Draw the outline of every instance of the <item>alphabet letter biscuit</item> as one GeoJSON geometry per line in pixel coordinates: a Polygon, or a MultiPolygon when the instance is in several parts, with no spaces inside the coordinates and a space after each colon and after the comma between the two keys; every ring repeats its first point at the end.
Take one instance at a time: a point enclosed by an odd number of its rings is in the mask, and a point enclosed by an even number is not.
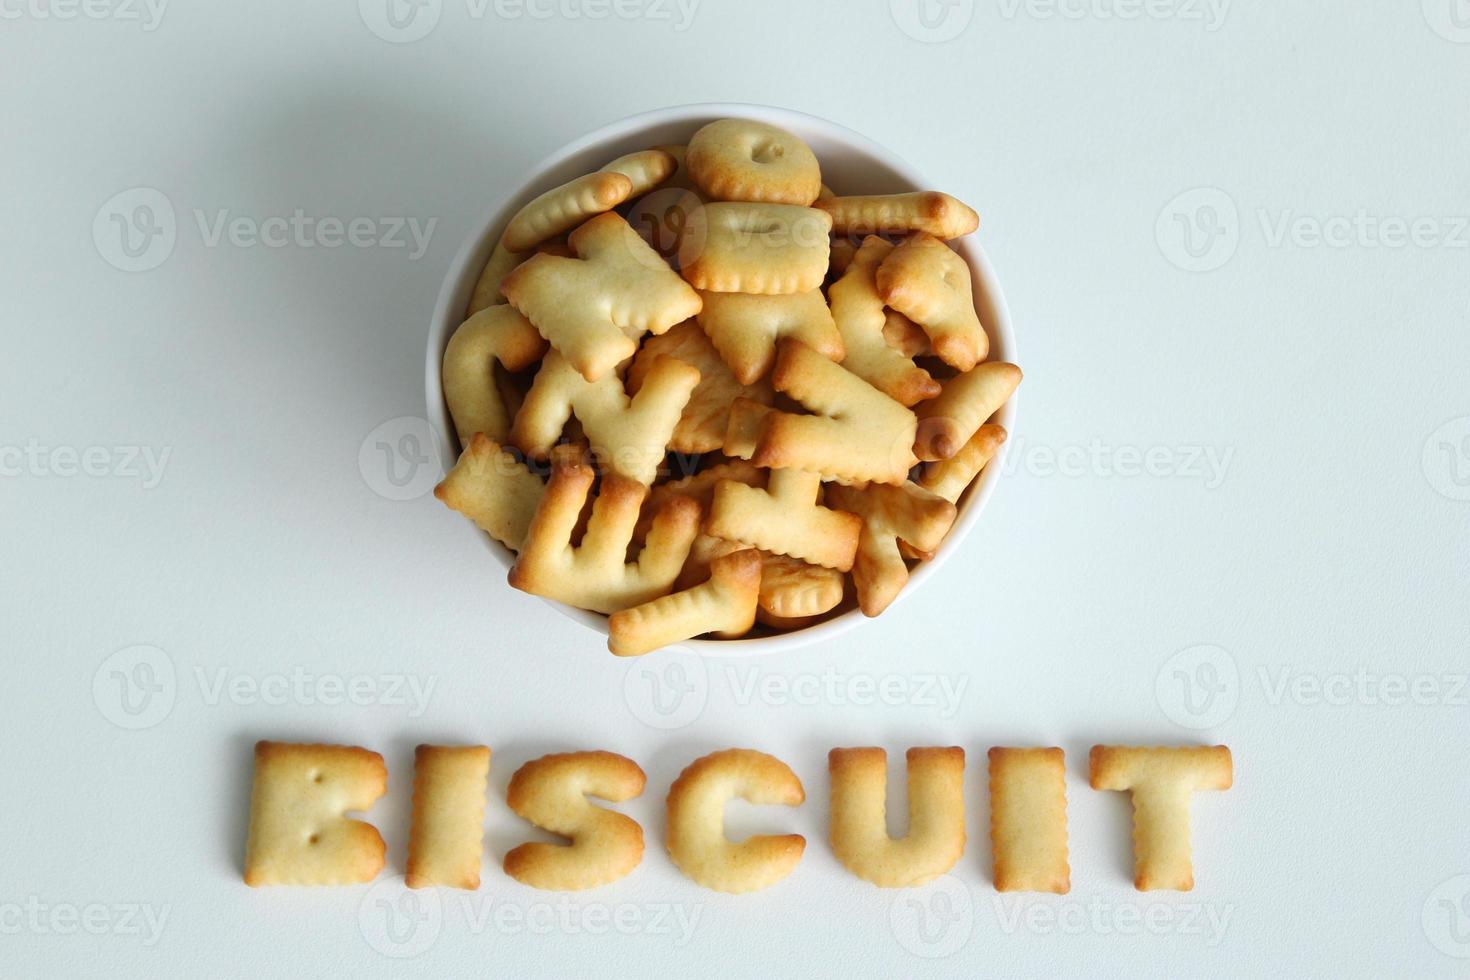
{"type": "Polygon", "coordinates": [[[801,835],[753,836],[739,845],[729,842],[724,833],[724,811],[727,801],[737,797],[757,805],[799,806],[806,798],[797,776],[783,762],[755,750],[731,749],[710,754],[689,765],[672,784],[667,800],[668,851],[681,872],[699,884],[720,892],[743,893],[769,887],[788,875],[800,860],[806,841],[801,835]]]}
{"type": "Polygon", "coordinates": [[[689,172],[702,191],[718,200],[785,203],[806,206],[816,200],[821,190],[819,162],[808,146],[796,136],[778,127],[752,120],[726,119],[708,124],[696,132],[688,144],[686,160],[689,172]]]}
{"type": "Polygon", "coordinates": [[[677,258],[682,276],[697,289],[724,293],[781,294],[808,292],[822,286],[829,263],[830,216],[815,209],[779,204],[713,203],[702,206],[689,215],[677,258]]]}
{"type": "Polygon", "coordinates": [[[909,827],[906,837],[895,840],[889,836],[886,825],[887,772],[885,751],[879,748],[833,749],[828,756],[831,785],[830,837],[833,849],[842,864],[859,877],[881,887],[900,888],[917,886],[947,872],[962,856],[965,844],[963,781],[965,758],[962,748],[910,748],[906,754],[907,764],[909,827]]]}
{"type": "Polygon", "coordinates": [[[406,885],[410,888],[446,886],[473,890],[479,888],[487,777],[491,754],[487,746],[454,747],[421,745],[416,748],[411,832],[406,871],[406,885]]]}
{"type": "Polygon", "coordinates": [[[989,342],[974,307],[970,269],[959,255],[932,235],[920,232],[893,250],[877,271],[877,287],[885,303],[918,323],[928,336],[935,353],[946,363],[961,371],[968,371],[987,356],[989,342]]]}
{"type": "Polygon", "coordinates": [[[1061,748],[994,748],[989,749],[991,824],[995,887],[1000,892],[1026,891],[1066,894],[1070,889],[1064,755],[1061,748]]]}
{"type": "Polygon", "coordinates": [[[247,885],[338,885],[372,881],[384,864],[385,844],[379,832],[368,823],[344,817],[345,812],[366,810],[386,792],[387,771],[381,754],[356,747],[259,741],[255,747],[255,768],[244,876],[247,885]]]}
{"type": "Polygon", "coordinates": [[[627,564],[627,554],[647,488],[614,474],[604,477],[579,546],[570,545],[595,476],[573,447],[553,453],[553,473],[544,498],[530,526],[523,549],[508,577],[512,587],[597,612],[610,613],[643,603],[667,592],[677,578],[699,527],[701,513],[698,502],[676,494],[654,518],[646,542],[634,564],[627,564]]]}
{"type": "Polygon", "coordinates": [[[955,505],[910,482],[899,485],[872,484],[865,489],[837,486],[828,488],[828,500],[833,506],[862,518],[862,530],[853,571],[861,608],[865,615],[875,618],[889,606],[908,581],[909,573],[900,551],[899,542],[905,542],[921,553],[936,551],[958,514],[955,505]]]}
{"type": "Polygon", "coordinates": [[[1022,380],[1022,372],[1016,365],[1002,362],[978,364],[973,370],[945,381],[939,396],[917,407],[919,421],[915,449],[919,459],[929,461],[949,459],[957,454],[979,430],[984,423],[1006,402],[1022,380]]]}
{"type": "Polygon", "coordinates": [[[960,497],[993,457],[1007,438],[1007,431],[998,424],[985,424],[952,458],[925,464],[918,485],[954,503],[958,503],[960,497]]]}
{"type": "Polygon", "coordinates": [[[691,395],[701,380],[698,369],[676,358],[655,355],[638,375],[641,385],[631,399],[615,373],[590,383],[555,350],[547,354],[512,426],[511,439],[515,446],[534,458],[546,459],[572,414],[576,414],[593,452],[611,473],[648,486],[655,480],[671,439],[691,395]]]}
{"type": "Polygon", "coordinates": [[[765,376],[774,362],[778,342],[784,337],[795,338],[833,361],[841,361],[844,355],[843,341],[820,289],[782,295],[702,292],[703,308],[697,319],[700,326],[740,383],[748,385],[765,376]]]}
{"type": "Polygon", "coordinates": [[[917,423],[914,413],[848,371],[794,340],[782,340],[772,378],[773,386],[817,414],[805,416],[773,411],[762,427],[753,461],[763,467],[810,470],[849,484],[863,482],[902,483],[916,461],[912,446],[917,423]]]}
{"type": "Polygon", "coordinates": [[[629,178],[631,185],[629,198],[649,192],[669,178],[675,171],[677,164],[675,157],[664,150],[656,148],[625,155],[614,160],[602,168],[602,172],[621,174],[629,178]]]}
{"type": "MultiPolygon", "coordinates": [[[[755,614],[758,621],[780,628],[798,628],[795,623],[809,623],[837,606],[845,595],[846,576],[842,572],[783,555],[760,551],[761,569],[758,603],[755,614]]],[[[675,587],[685,589],[704,582],[710,577],[710,565],[715,560],[744,549],[744,544],[702,533],[696,539],[675,587]]],[[[762,482],[756,481],[748,485],[760,486],[762,482]]]]}
{"type": "Polygon", "coordinates": [[[845,589],[845,578],[841,572],[787,556],[763,552],[762,571],[757,614],[764,622],[769,617],[779,620],[793,620],[810,619],[830,611],[842,601],[845,589]]]}
{"type": "Polygon", "coordinates": [[[509,251],[527,251],[547,240],[576,227],[592,216],[606,212],[627,200],[633,192],[634,182],[626,174],[598,172],[580,177],[543,193],[523,207],[509,222],[502,236],[501,245],[509,251]]]}
{"type": "Polygon", "coordinates": [[[1194,887],[1190,840],[1190,795],[1197,790],[1229,790],[1233,780],[1232,756],[1228,747],[1131,747],[1094,745],[1089,756],[1090,785],[1097,790],[1131,791],[1134,813],[1133,839],[1135,862],[1135,887],[1141,891],[1164,889],[1188,891],[1194,887]]]}
{"type": "Polygon", "coordinates": [[[705,531],[709,534],[840,571],[851,569],[862,526],[861,519],[851,514],[826,508],[816,502],[821,490],[821,477],[816,473],[794,470],[772,470],[769,476],[767,489],[760,489],[732,481],[717,483],[705,531]]]}
{"type": "Polygon", "coordinates": [[[507,803],[514,812],[537,827],[571,839],[569,845],[534,842],[522,844],[506,853],[503,870],[518,882],[540,889],[566,891],[582,890],[613,882],[629,874],[641,861],[644,849],[643,830],[633,818],[590,804],[589,796],[618,803],[641,795],[645,787],[646,775],[632,760],[603,750],[549,755],[525,764],[513,775],[507,791],[507,803]]]}
{"type": "Polygon", "coordinates": [[[513,550],[519,551],[545,492],[545,485],[540,478],[493,440],[478,432],[444,480],[435,488],[434,495],[452,509],[462,513],[493,538],[513,550]]]}
{"type": "Polygon", "coordinates": [[[762,560],[759,552],[747,549],[714,559],[710,564],[710,575],[705,583],[612,614],[609,620],[609,650],[617,656],[637,656],[665,646],[708,633],[724,638],[736,638],[748,632],[754,624],[762,574],[762,560]]]}
{"type": "Polygon", "coordinates": [[[579,259],[540,254],[514,269],[502,284],[503,295],[535,325],[538,331],[589,381],[598,381],[636,351],[638,339],[646,332],[661,333],[700,312],[700,298],[619,215],[612,213],[593,218],[570,235],[569,242],[579,259]]]}
{"type": "Polygon", "coordinates": [[[895,247],[881,238],[869,237],[864,242],[842,277],[830,287],[831,313],[840,333],[845,353],[842,366],[906,407],[940,394],[940,385],[911,359],[889,345],[885,337],[884,301],[878,294],[875,277],[878,267],[895,247]]]}
{"type": "Polygon", "coordinates": [[[495,370],[497,365],[510,372],[524,371],[546,354],[546,342],[527,319],[512,307],[502,304],[488,307],[465,321],[456,331],[446,347],[442,368],[444,394],[462,446],[468,446],[474,433],[480,432],[499,442],[507,440],[510,416],[497,384],[495,370]]]}
{"type": "Polygon", "coordinates": [[[972,209],[949,195],[937,192],[913,192],[900,194],[821,198],[813,205],[832,215],[834,232],[849,236],[884,235],[894,236],[917,232],[925,232],[941,239],[951,239],[971,233],[979,227],[979,217],[972,209]]]}

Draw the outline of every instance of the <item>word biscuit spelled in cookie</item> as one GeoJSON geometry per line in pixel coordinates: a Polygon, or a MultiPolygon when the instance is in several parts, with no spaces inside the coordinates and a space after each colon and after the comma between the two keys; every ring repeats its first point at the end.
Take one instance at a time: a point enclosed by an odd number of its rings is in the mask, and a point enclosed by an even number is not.
{"type": "Polygon", "coordinates": [[[518,815],[539,828],[570,839],[567,845],[534,842],[521,844],[505,854],[504,871],[518,882],[540,889],[564,891],[584,890],[616,881],[633,871],[643,859],[644,843],[643,830],[635,820],[592,804],[588,796],[613,802],[622,802],[642,795],[647,777],[636,762],[604,750],[549,755],[524,764],[512,777],[507,792],[507,804],[518,815]]]}
{"type": "Polygon", "coordinates": [[[961,371],[968,371],[987,356],[989,341],[975,310],[969,266],[959,255],[937,238],[921,232],[897,246],[877,270],[877,287],[885,303],[912,319],[928,335],[935,354],[947,364],[961,371]]]}
{"type": "Polygon", "coordinates": [[[445,886],[472,890],[479,888],[487,778],[491,755],[489,747],[420,745],[416,748],[411,830],[406,871],[406,885],[410,888],[445,886]]]}
{"type": "Polygon", "coordinates": [[[511,440],[516,447],[536,458],[544,460],[562,434],[568,420],[574,413],[595,455],[610,472],[648,486],[655,480],[674,432],[701,377],[698,369],[674,357],[653,356],[639,374],[641,385],[631,399],[616,374],[588,381],[554,350],[546,356],[511,428],[511,440]]]}
{"type": "Polygon", "coordinates": [[[829,755],[831,790],[830,838],[833,850],[843,865],[859,877],[881,887],[904,888],[920,885],[950,870],[963,854],[965,842],[963,781],[965,758],[962,748],[910,748],[906,754],[909,822],[907,835],[900,839],[890,838],[886,825],[887,779],[886,754],[881,748],[834,748],[829,755]]]}
{"type": "MultiPolygon", "coordinates": [[[[370,880],[383,868],[383,842],[376,829],[344,815],[371,807],[387,787],[382,756],[359,747],[258,742],[244,874],[247,884],[352,884],[370,880]]],[[[830,754],[830,842],[836,857],[853,874],[884,887],[913,887],[953,869],[966,844],[962,748],[911,748],[907,753],[908,832],[896,839],[888,833],[886,755],[879,748],[836,748],[830,754]]],[[[523,766],[510,781],[505,800],[516,814],[568,844],[525,843],[507,853],[503,869],[516,880],[536,888],[577,891],[621,879],[640,863],[645,841],[636,821],[593,804],[590,797],[619,803],[641,795],[647,780],[634,761],[608,752],[590,751],[545,756],[523,766]]],[[[759,805],[799,806],[805,799],[801,782],[785,763],[755,750],[733,749],[708,754],[687,766],[671,786],[666,801],[667,850],[682,872],[702,886],[726,892],[754,891],[779,881],[797,865],[806,844],[802,836],[757,836],[737,845],[726,837],[723,815],[733,798],[759,805]]],[[[1193,883],[1189,836],[1191,793],[1231,787],[1233,757],[1227,746],[1134,747],[1097,745],[1088,759],[1092,787],[1132,793],[1137,887],[1189,889],[1193,883]]],[[[996,890],[1068,893],[1070,881],[1065,758],[1062,749],[993,747],[989,754],[990,831],[996,890]]],[[[420,746],[416,754],[408,864],[408,885],[474,888],[478,883],[489,747],[420,746]]],[[[735,557],[750,590],[761,560],[746,548],[735,557]]],[[[686,683],[688,675],[669,671],[675,683],[686,683]]]]}
{"type": "Polygon", "coordinates": [[[957,512],[954,504],[910,482],[899,485],[872,484],[865,489],[843,486],[831,486],[826,496],[830,505],[859,516],[862,521],[862,530],[853,571],[861,609],[866,616],[875,617],[888,607],[908,582],[909,573],[898,544],[903,541],[922,553],[936,551],[954,522],[957,512]]]}
{"type": "Polygon", "coordinates": [[[697,289],[724,293],[783,294],[807,292],[820,288],[828,270],[830,241],[830,216],[815,209],[782,204],[710,203],[689,214],[677,259],[682,276],[697,289]]]}
{"type": "Polygon", "coordinates": [[[582,225],[568,239],[579,258],[537,255],[515,269],[501,284],[505,295],[578,372],[591,381],[599,380],[634,353],[644,332],[661,333],[700,312],[699,297],[618,214],[603,214],[582,225]]]}
{"type": "Polygon", "coordinates": [[[876,287],[876,270],[895,247],[878,237],[868,237],[845,272],[829,289],[832,316],[841,335],[845,353],[841,365],[906,407],[940,394],[940,385],[926,371],[915,365],[911,358],[890,346],[885,337],[886,319],[883,300],[876,287]]]}
{"type": "Polygon", "coordinates": [[[1133,807],[1133,836],[1135,867],[1135,887],[1141,891],[1164,889],[1190,891],[1194,886],[1190,838],[1190,797],[1196,790],[1227,790],[1233,782],[1231,751],[1225,746],[1199,747],[1133,747],[1096,745],[1089,756],[1089,780],[1093,789],[1131,792],[1133,807]]]}
{"type": "Polygon", "coordinates": [[[756,835],[736,845],[728,840],[723,829],[726,802],[737,797],[755,805],[799,806],[806,799],[800,780],[783,761],[751,749],[730,749],[704,756],[687,767],[671,786],[667,799],[668,850],[674,862],[684,874],[702,886],[726,893],[743,893],[767,888],[789,875],[804,853],[805,839],[799,835],[756,835]]]}
{"type": "Polygon", "coordinates": [[[1064,894],[1070,890],[1064,756],[1061,748],[1014,748],[994,747],[989,750],[991,829],[995,887],[1000,892],[1028,891],[1064,894]]]}
{"type": "Polygon", "coordinates": [[[687,497],[674,495],[654,517],[644,545],[634,563],[627,563],[627,555],[647,489],[638,483],[611,474],[604,477],[579,546],[571,544],[596,474],[580,457],[580,448],[564,447],[553,454],[553,475],[527,534],[524,546],[508,577],[512,587],[596,612],[610,613],[643,603],[668,592],[680,572],[700,524],[700,504],[687,497]]]}
{"type": "Polygon", "coordinates": [[[694,134],[687,147],[686,160],[690,175],[701,190],[716,200],[784,203],[795,205],[809,205],[818,198],[822,188],[819,164],[811,149],[794,134],[775,126],[751,120],[726,119],[709,123],[694,134]]]}
{"type": "Polygon", "coordinates": [[[747,548],[710,561],[708,579],[703,583],[612,614],[609,618],[609,650],[617,656],[637,656],[674,643],[711,633],[725,639],[741,637],[753,627],[762,576],[762,560],[759,552],[747,548]]]}
{"type": "Polygon", "coordinates": [[[338,885],[371,881],[384,865],[385,845],[381,834],[369,824],[345,817],[347,811],[365,811],[386,792],[387,771],[381,754],[357,747],[260,741],[255,747],[255,768],[244,876],[247,885],[338,885]]]}

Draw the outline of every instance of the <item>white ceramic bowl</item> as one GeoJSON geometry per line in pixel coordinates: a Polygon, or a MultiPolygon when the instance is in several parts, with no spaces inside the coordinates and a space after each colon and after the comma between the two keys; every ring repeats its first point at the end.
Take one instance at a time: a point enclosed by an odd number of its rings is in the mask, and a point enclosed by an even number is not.
{"type": "MultiPolygon", "coordinates": [[[[454,259],[441,290],[430,326],[426,362],[427,418],[437,431],[446,472],[454,463],[458,444],[444,399],[441,381],[441,361],[448,339],[461,322],[471,291],[503,227],[520,207],[543,191],[596,169],[620,155],[662,144],[683,144],[704,123],[727,117],[755,118],[784,128],[804,139],[819,157],[824,182],[840,194],[890,193],[940,189],[893,152],[859,134],[820,118],[787,109],[745,104],[693,104],[642,113],[605,126],[562,147],[541,162],[493,205],[454,259]]],[[[1008,312],[999,283],[981,248],[971,237],[951,243],[972,269],[977,311],[990,336],[990,359],[1015,362],[1016,352],[1008,312]]],[[[802,630],[729,641],[693,640],[680,645],[685,650],[712,656],[745,656],[782,652],[836,637],[865,621],[856,608],[802,630]]],[[[914,595],[962,545],[978,520],[1000,477],[1005,446],[961,499],[957,521],[934,560],[918,564],[900,598],[914,595]]],[[[559,612],[606,637],[607,617],[547,600],[559,612]]],[[[492,557],[508,570],[515,558],[512,552],[466,523],[487,545],[492,557]]],[[[996,418],[1014,435],[1016,403],[1014,395],[996,418]]]]}

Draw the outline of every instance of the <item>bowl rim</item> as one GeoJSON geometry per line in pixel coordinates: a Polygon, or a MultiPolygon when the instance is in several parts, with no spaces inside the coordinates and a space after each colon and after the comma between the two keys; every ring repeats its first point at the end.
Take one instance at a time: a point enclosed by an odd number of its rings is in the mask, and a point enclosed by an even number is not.
{"type": "MultiPolygon", "coordinates": [[[[454,466],[457,440],[443,395],[441,367],[445,344],[463,320],[464,305],[500,230],[518,208],[545,188],[546,175],[577,155],[648,129],[734,116],[756,119],[796,131],[819,131],[859,154],[879,160],[913,190],[933,189],[929,181],[904,158],[862,134],[825,118],[788,108],[745,103],[689,103],[640,112],[599,127],[562,145],[532,166],[491,205],[472,229],[447,269],[428,329],[425,370],[426,410],[444,473],[454,466]]],[[[934,576],[973,531],[999,483],[1008,450],[1015,440],[1018,393],[1014,394],[994,417],[1010,435],[961,499],[956,520],[937,556],[916,566],[890,610],[934,576]]],[[[711,657],[747,657],[787,652],[840,637],[868,619],[855,607],[817,624],[783,633],[732,640],[689,640],[662,649],[711,657]]],[[[1017,355],[1009,308],[993,265],[972,235],[949,242],[969,265],[975,285],[976,302],[990,307],[982,321],[991,341],[992,353],[1015,363],[1017,355]]],[[[557,612],[606,637],[608,617],[543,597],[557,612]]],[[[510,552],[479,529],[473,528],[503,568],[511,568],[510,552]]]]}

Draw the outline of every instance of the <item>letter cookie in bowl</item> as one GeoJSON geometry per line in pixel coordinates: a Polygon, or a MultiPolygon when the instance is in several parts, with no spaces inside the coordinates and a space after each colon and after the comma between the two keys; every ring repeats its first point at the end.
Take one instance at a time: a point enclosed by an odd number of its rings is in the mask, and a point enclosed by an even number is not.
{"type": "Polygon", "coordinates": [[[587,147],[552,180],[527,188],[522,205],[484,240],[488,258],[455,279],[472,292],[467,313],[440,356],[443,395],[462,453],[435,494],[514,554],[510,585],[580,610],[583,621],[608,631],[610,650],[625,657],[696,639],[757,640],[861,614],[878,616],[968,529],[991,484],[983,471],[1006,441],[1004,407],[1022,379],[1018,366],[990,358],[992,318],[1000,324],[997,350],[1009,354],[1008,328],[983,264],[963,241],[981,222],[967,203],[918,183],[844,188],[852,163],[844,157],[823,180],[823,161],[799,135],[768,121],[690,115],[686,132],[670,126],[643,146],[626,132],[602,151],[587,147]]]}

